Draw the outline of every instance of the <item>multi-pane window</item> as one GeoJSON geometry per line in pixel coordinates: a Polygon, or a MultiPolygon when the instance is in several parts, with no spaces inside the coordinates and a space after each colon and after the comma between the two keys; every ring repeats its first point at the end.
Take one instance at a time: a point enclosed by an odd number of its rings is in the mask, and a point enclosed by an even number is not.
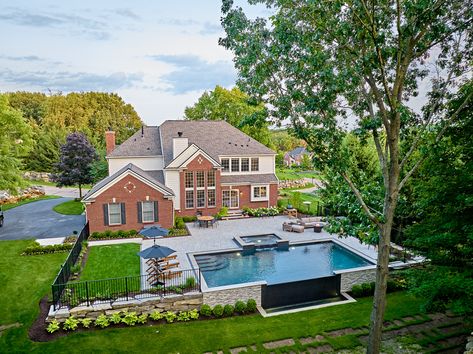
{"type": "Polygon", "coordinates": [[[145,201],[147,202],[142,202],[142,221],[143,223],[150,222],[154,222],[154,202],[150,201],[145,201]]]}
{"type": "Polygon", "coordinates": [[[259,158],[251,158],[251,171],[259,171],[259,158]]]}
{"type": "Polygon", "coordinates": [[[267,196],[267,187],[265,186],[255,186],[257,187],[253,187],[253,194],[254,198],[266,198],[267,196]]]}
{"type": "Polygon", "coordinates": [[[207,191],[208,195],[208,207],[215,207],[216,205],[216,193],[215,189],[210,189],[207,191]]]}
{"type": "Polygon", "coordinates": [[[221,159],[221,164],[223,168],[223,172],[229,172],[230,170],[230,160],[227,158],[223,159],[221,159]]]}
{"type": "Polygon", "coordinates": [[[231,161],[231,171],[234,172],[239,172],[240,170],[240,159],[238,158],[232,158],[231,161]]]}
{"type": "Polygon", "coordinates": [[[119,203],[110,203],[109,205],[108,203],[109,221],[109,225],[118,225],[122,223],[121,214],[121,204],[119,203]]]}
{"type": "Polygon", "coordinates": [[[204,171],[200,171],[196,172],[196,182],[197,188],[201,188],[205,187],[205,177],[204,171]]]}
{"type": "Polygon", "coordinates": [[[194,207],[194,190],[186,190],[185,193],[185,204],[187,209],[193,209],[194,207]]]}
{"type": "Polygon", "coordinates": [[[212,170],[207,172],[207,187],[215,187],[216,185],[215,171],[212,170]]]}
{"type": "Polygon", "coordinates": [[[197,190],[197,208],[204,208],[205,206],[205,190],[197,190]]]}
{"type": "Polygon", "coordinates": [[[186,172],[185,175],[185,188],[193,188],[194,182],[193,176],[193,172],[186,172]]]}
{"type": "Polygon", "coordinates": [[[249,171],[249,158],[242,158],[241,161],[241,171],[244,172],[249,171]]]}

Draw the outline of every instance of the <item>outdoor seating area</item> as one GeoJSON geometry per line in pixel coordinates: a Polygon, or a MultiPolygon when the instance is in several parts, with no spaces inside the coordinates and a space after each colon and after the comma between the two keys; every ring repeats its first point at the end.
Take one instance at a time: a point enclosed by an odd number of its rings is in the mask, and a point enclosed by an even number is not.
{"type": "Polygon", "coordinates": [[[176,261],[177,257],[176,255],[166,257],[157,259],[152,258],[146,261],[148,268],[146,271],[149,276],[148,281],[150,285],[160,285],[164,280],[179,277],[182,272],[174,270],[179,267],[179,262],[176,261]]]}
{"type": "Polygon", "coordinates": [[[213,216],[209,215],[197,215],[196,225],[199,227],[205,227],[203,228],[213,227],[218,225],[218,219],[213,216]]]}

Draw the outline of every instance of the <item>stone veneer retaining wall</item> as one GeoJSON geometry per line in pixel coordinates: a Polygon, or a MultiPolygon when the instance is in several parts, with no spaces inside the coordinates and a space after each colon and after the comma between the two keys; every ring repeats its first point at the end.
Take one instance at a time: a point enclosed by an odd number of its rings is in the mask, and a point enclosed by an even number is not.
{"type": "Polygon", "coordinates": [[[200,309],[203,302],[202,293],[193,292],[181,295],[171,295],[163,297],[158,296],[143,298],[142,294],[128,300],[124,298],[112,302],[92,304],[88,306],[85,304],[69,309],[63,308],[54,311],[52,305],[46,321],[49,322],[55,319],[62,323],[67,318],[72,315],[78,318],[89,318],[96,319],[100,314],[110,315],[114,313],[124,311],[135,312],[139,315],[143,313],[151,313],[157,310],[162,311],[186,311],[194,309],[200,309]]]}
{"type": "Polygon", "coordinates": [[[258,283],[256,284],[252,284],[247,286],[226,287],[222,287],[214,290],[210,289],[203,291],[203,302],[213,307],[218,304],[223,305],[229,304],[234,305],[238,301],[246,301],[250,299],[254,299],[256,301],[257,305],[261,305],[261,290],[262,284],[258,283]]]}
{"type": "Polygon", "coordinates": [[[376,268],[367,268],[369,269],[364,269],[349,271],[340,271],[335,273],[339,273],[341,277],[340,292],[346,292],[350,291],[354,285],[358,285],[364,283],[374,282],[376,277],[376,268]]]}

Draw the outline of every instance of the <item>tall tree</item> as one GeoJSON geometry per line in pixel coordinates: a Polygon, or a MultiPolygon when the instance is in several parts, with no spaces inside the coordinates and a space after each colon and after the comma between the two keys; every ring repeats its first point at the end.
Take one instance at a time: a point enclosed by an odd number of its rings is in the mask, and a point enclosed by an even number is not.
{"type": "Polygon", "coordinates": [[[59,163],[56,166],[58,173],[53,176],[53,180],[57,183],[58,186],[69,186],[78,185],[79,189],[79,197],[82,198],[82,184],[93,183],[93,176],[91,172],[93,162],[97,160],[98,157],[94,148],[83,133],[76,132],[68,135],[65,144],[61,146],[61,154],[59,163]]]}
{"type": "MultiPolygon", "coordinates": [[[[445,113],[444,101],[472,63],[472,0],[432,1],[405,0],[389,1],[360,0],[348,1],[313,1],[251,0],[250,3],[264,3],[273,15],[268,19],[248,19],[240,7],[234,7],[232,0],[222,0],[222,23],[227,36],[219,42],[235,54],[234,61],[239,73],[239,86],[256,99],[263,99],[276,121],[290,119],[296,132],[316,154],[319,162],[330,166],[339,173],[350,187],[362,208],[379,233],[376,283],[368,344],[368,353],[379,353],[385,306],[391,231],[400,191],[424,159],[416,154],[420,146],[428,146],[432,141],[425,139],[433,123],[442,122],[446,128],[464,107],[464,102],[453,112],[445,113]],[[342,136],[339,127],[339,120],[349,116],[358,121],[360,128],[372,137],[375,143],[382,177],[381,187],[384,193],[382,211],[368,204],[364,195],[343,168],[343,155],[340,150],[342,136]],[[410,145],[401,146],[401,139],[411,131],[410,145]],[[422,88],[423,94],[414,102],[423,108],[409,106],[422,88]]],[[[434,141],[440,140],[446,130],[440,129],[434,141]]],[[[471,93],[463,101],[471,100],[471,93]]]]}
{"type": "Polygon", "coordinates": [[[19,111],[11,108],[8,104],[8,98],[4,95],[0,95],[0,190],[7,190],[16,195],[18,187],[25,186],[21,175],[22,163],[21,159],[29,150],[32,144],[31,137],[31,129],[27,122],[19,111]]]}
{"type": "Polygon", "coordinates": [[[262,103],[255,104],[246,94],[236,87],[230,90],[224,88],[217,85],[214,90],[209,92],[205,92],[192,107],[186,107],[185,112],[185,119],[190,120],[223,120],[236,127],[266,146],[271,146],[271,137],[266,120],[266,109],[262,103]]]}

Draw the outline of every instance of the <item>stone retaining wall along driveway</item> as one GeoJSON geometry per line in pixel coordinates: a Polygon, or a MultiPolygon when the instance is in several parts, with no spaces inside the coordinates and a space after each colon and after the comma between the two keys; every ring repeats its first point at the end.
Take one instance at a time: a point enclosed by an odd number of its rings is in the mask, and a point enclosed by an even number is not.
{"type": "Polygon", "coordinates": [[[124,311],[135,312],[139,315],[145,313],[149,314],[155,311],[187,311],[195,309],[199,310],[203,302],[203,298],[201,293],[194,292],[181,295],[171,295],[163,297],[159,296],[149,297],[143,297],[151,294],[137,295],[126,300],[126,298],[118,299],[113,302],[103,302],[91,303],[88,307],[85,303],[70,309],[62,308],[55,311],[52,305],[46,321],[50,322],[54,319],[62,322],[70,316],[74,316],[77,318],[87,318],[96,319],[100,314],[110,315],[114,313],[124,311]]]}

